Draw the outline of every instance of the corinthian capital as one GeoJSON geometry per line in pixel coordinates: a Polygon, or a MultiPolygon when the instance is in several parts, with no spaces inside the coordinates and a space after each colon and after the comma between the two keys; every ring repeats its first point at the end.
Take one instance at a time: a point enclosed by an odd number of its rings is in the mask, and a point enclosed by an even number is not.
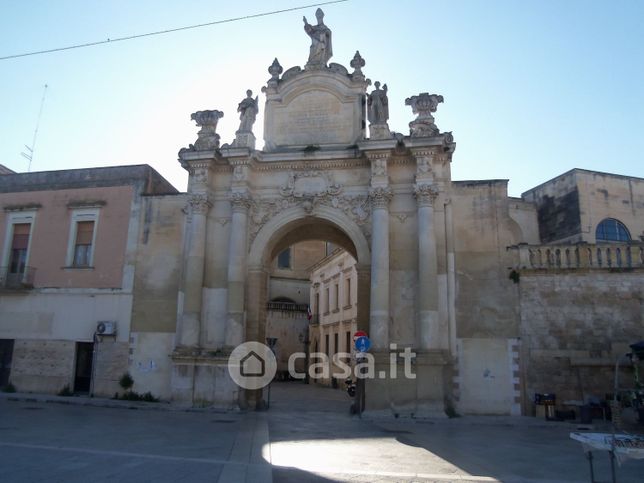
{"type": "Polygon", "coordinates": [[[369,191],[369,196],[371,203],[373,209],[380,208],[388,208],[389,203],[393,196],[393,190],[389,187],[374,187],[369,191]]]}
{"type": "Polygon", "coordinates": [[[231,203],[233,211],[246,211],[250,208],[251,202],[251,198],[247,192],[240,192],[236,191],[229,194],[229,199],[231,203]]]}
{"type": "Polygon", "coordinates": [[[197,194],[193,194],[189,197],[188,202],[191,214],[206,214],[212,206],[207,194],[203,193],[199,193],[197,194]]]}
{"type": "Polygon", "coordinates": [[[438,191],[435,186],[428,184],[415,184],[414,187],[414,194],[417,200],[418,206],[432,206],[435,199],[438,195],[438,191]]]}

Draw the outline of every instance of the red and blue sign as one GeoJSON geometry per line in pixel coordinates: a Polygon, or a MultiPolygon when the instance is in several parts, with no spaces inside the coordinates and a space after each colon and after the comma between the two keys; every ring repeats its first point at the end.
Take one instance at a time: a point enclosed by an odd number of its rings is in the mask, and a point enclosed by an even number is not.
{"type": "Polygon", "coordinates": [[[357,351],[361,353],[367,352],[371,346],[371,343],[369,339],[366,335],[362,336],[359,336],[354,339],[354,344],[357,351]]]}

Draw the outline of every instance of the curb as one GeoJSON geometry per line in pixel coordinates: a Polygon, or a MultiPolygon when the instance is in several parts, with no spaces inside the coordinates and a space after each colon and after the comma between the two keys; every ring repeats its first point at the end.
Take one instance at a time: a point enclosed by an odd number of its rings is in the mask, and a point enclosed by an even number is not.
{"type": "Polygon", "coordinates": [[[174,405],[168,401],[157,402],[131,401],[79,396],[59,396],[25,393],[0,393],[0,400],[5,400],[15,402],[40,403],[94,407],[119,409],[165,411],[184,412],[234,413],[241,413],[245,411],[238,409],[230,409],[210,407],[200,408],[174,405]]]}

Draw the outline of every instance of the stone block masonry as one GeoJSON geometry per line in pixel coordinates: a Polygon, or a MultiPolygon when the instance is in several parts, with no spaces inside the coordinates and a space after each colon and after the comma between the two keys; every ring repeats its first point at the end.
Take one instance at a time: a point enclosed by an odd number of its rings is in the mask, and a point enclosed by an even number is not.
{"type": "MultiPolygon", "coordinates": [[[[522,271],[520,281],[520,301],[521,313],[520,330],[526,366],[526,397],[531,399],[535,393],[554,392],[559,402],[566,400],[584,400],[592,395],[603,399],[607,393],[613,393],[613,369],[616,359],[629,351],[628,345],[644,339],[644,272],[639,269],[620,271],[606,269],[602,270],[556,271],[522,271]]],[[[626,368],[620,376],[623,382],[621,386],[626,387],[633,382],[631,371],[626,368]]]]}

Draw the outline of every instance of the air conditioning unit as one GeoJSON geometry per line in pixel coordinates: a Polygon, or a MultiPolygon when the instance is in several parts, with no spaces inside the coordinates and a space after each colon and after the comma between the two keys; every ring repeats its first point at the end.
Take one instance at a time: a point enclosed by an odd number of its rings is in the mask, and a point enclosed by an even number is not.
{"type": "Polygon", "coordinates": [[[116,335],[116,322],[112,321],[99,321],[97,325],[96,332],[99,335],[116,335]]]}

